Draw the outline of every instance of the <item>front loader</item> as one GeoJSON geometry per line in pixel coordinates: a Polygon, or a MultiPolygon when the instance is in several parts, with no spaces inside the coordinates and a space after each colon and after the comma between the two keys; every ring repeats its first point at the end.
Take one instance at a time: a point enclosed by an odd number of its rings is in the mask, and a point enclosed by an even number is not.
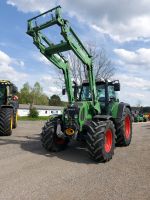
{"type": "Polygon", "coordinates": [[[18,101],[18,97],[16,96],[17,92],[17,88],[14,84],[9,81],[5,80],[0,80],[0,136],[8,136],[12,134],[12,129],[17,127],[17,110],[19,106],[18,101]]]}
{"type": "Polygon", "coordinates": [[[59,151],[65,149],[71,140],[78,140],[85,141],[86,143],[89,154],[92,159],[99,162],[105,162],[110,160],[114,153],[115,145],[120,146],[127,146],[130,144],[132,135],[132,124],[131,107],[127,104],[119,101],[116,96],[116,91],[120,91],[120,85],[119,81],[95,80],[93,69],[92,57],[73,30],[68,21],[62,18],[60,5],[57,7],[52,9],[29,20],[28,21],[28,25],[27,34],[33,38],[33,42],[43,55],[58,68],[63,71],[65,83],[65,87],[68,97],[68,106],[64,109],[63,114],[47,121],[42,130],[41,136],[42,146],[49,151],[59,151]],[[73,51],[74,53],[86,67],[88,76],[88,80],[85,80],[80,88],[80,91],[78,95],[78,88],[77,84],[73,85],[71,78],[69,62],[64,55],[68,51],[73,51]],[[46,35],[46,33],[50,34],[49,29],[55,26],[60,30],[60,34],[63,39],[58,43],[51,40],[55,38],[50,37],[50,40],[46,35]]]}

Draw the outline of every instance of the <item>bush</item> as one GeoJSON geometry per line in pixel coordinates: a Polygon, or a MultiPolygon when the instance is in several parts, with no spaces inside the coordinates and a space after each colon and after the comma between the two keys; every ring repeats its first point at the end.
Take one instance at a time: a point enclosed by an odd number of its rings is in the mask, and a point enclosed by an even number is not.
{"type": "Polygon", "coordinates": [[[29,114],[28,116],[32,118],[38,118],[39,114],[36,108],[34,107],[30,109],[29,114]]]}

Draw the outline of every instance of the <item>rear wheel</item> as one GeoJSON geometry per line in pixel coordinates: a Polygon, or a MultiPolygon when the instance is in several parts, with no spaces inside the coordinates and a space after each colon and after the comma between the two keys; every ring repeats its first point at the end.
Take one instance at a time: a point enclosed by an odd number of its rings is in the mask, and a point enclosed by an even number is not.
{"type": "Polygon", "coordinates": [[[123,113],[122,118],[118,124],[117,123],[116,132],[116,137],[117,135],[116,141],[116,145],[121,146],[128,146],[130,144],[132,136],[132,119],[131,110],[130,112],[129,108],[125,108],[123,113]]]}
{"type": "Polygon", "coordinates": [[[100,162],[104,162],[109,161],[112,157],[114,153],[115,143],[115,130],[113,122],[109,120],[105,121],[102,121],[98,122],[92,121],[88,124],[87,129],[87,137],[86,139],[87,147],[90,157],[94,160],[100,162]]]}
{"type": "Polygon", "coordinates": [[[147,122],[147,118],[145,116],[143,120],[145,122],[147,122]]]}
{"type": "Polygon", "coordinates": [[[1,108],[0,113],[0,136],[10,136],[12,134],[13,122],[13,113],[12,109],[8,108],[1,108]]]}
{"type": "Polygon", "coordinates": [[[59,138],[58,137],[56,133],[57,120],[55,119],[47,121],[45,125],[42,130],[41,137],[41,141],[44,148],[49,151],[56,152],[63,150],[67,147],[68,141],[67,139],[63,139],[59,138]]]}

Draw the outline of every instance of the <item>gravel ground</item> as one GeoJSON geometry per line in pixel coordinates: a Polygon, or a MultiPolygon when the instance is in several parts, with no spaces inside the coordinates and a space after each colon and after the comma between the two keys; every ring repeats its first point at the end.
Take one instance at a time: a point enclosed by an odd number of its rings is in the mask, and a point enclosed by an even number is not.
{"type": "Polygon", "coordinates": [[[43,122],[21,122],[20,120],[18,128],[13,131],[13,135],[9,137],[0,137],[0,200],[81,200],[139,200],[150,200],[150,122],[144,123],[138,123],[133,125],[133,138],[130,147],[116,148],[114,157],[110,162],[103,164],[98,164],[94,163],[88,158],[87,153],[81,145],[74,144],[65,151],[58,153],[49,153],[41,147],[39,136],[43,122]]]}

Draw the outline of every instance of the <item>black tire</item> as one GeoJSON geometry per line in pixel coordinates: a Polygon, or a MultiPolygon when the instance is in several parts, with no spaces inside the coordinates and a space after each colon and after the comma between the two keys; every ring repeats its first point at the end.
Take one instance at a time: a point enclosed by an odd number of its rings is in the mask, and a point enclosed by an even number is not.
{"type": "Polygon", "coordinates": [[[145,117],[143,121],[146,122],[147,122],[147,119],[145,117]]]}
{"type": "Polygon", "coordinates": [[[105,121],[101,121],[99,122],[91,121],[87,126],[87,135],[86,139],[87,147],[89,154],[91,158],[92,159],[97,162],[104,162],[109,161],[112,157],[114,153],[115,143],[115,130],[113,122],[109,120],[105,121]],[[109,151],[108,151],[105,146],[106,144],[106,135],[110,129],[111,133],[112,141],[109,151]]]}
{"type": "Polygon", "coordinates": [[[9,108],[1,108],[0,111],[0,136],[10,136],[12,134],[13,118],[13,110],[9,108]]]}
{"type": "Polygon", "coordinates": [[[15,110],[13,116],[13,129],[17,128],[17,123],[18,119],[17,118],[17,110],[15,110]]]}
{"type": "Polygon", "coordinates": [[[118,124],[117,122],[116,129],[116,145],[119,146],[127,146],[131,143],[132,135],[132,118],[131,111],[126,107],[123,112],[122,117],[122,118],[118,124]]]}
{"type": "Polygon", "coordinates": [[[56,152],[63,150],[67,147],[68,141],[67,139],[62,139],[58,138],[56,134],[56,129],[57,121],[55,118],[51,120],[48,120],[42,130],[41,137],[41,141],[44,148],[49,151],[56,152]]]}

